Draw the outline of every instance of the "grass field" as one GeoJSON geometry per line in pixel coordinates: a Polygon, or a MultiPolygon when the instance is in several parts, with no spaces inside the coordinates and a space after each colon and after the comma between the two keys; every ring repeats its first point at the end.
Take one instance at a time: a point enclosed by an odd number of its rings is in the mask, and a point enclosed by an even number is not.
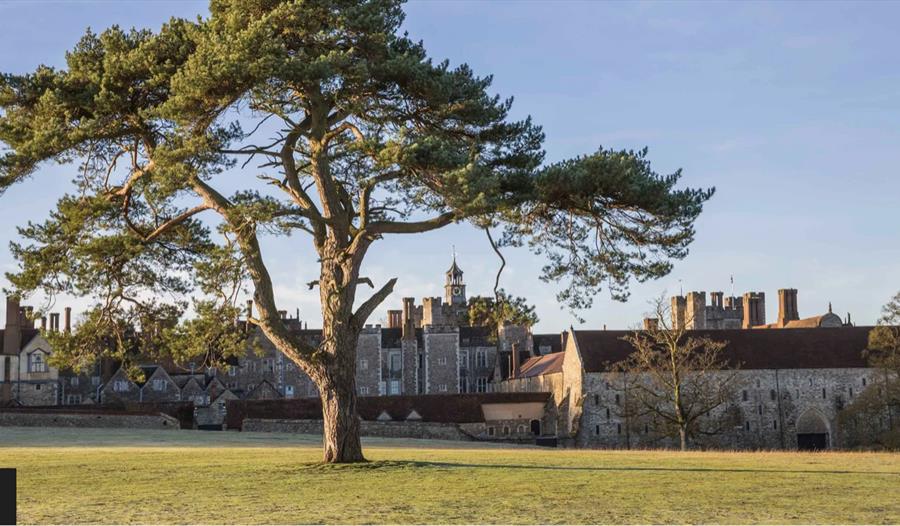
{"type": "Polygon", "coordinates": [[[317,438],[301,436],[180,431],[144,432],[22,428],[0,428],[0,467],[18,468],[18,521],[28,523],[608,523],[900,523],[900,455],[857,453],[700,453],[548,450],[525,447],[496,447],[450,442],[369,440],[367,444],[368,465],[322,466],[317,438]]]}

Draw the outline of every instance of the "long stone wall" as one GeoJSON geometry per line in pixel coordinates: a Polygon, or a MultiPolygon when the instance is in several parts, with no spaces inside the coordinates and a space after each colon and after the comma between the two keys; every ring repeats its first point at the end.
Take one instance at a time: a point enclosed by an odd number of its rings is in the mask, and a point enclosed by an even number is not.
{"type": "MultiPolygon", "coordinates": [[[[472,440],[472,437],[482,433],[485,424],[454,424],[427,422],[361,421],[361,436],[396,438],[409,438],[451,440],[472,440]]],[[[243,423],[243,432],[279,432],[320,435],[322,431],[322,420],[274,419],[246,418],[243,423]]]]}
{"type": "Polygon", "coordinates": [[[9,426],[34,427],[72,427],[97,428],[161,429],[180,429],[179,420],[166,414],[147,415],[112,414],[92,413],[79,414],[17,412],[0,412],[0,427],[9,426]]]}

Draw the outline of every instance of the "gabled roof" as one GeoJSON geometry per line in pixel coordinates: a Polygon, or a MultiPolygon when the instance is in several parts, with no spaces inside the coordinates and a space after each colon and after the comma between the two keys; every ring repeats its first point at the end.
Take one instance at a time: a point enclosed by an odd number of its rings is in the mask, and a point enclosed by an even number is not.
{"type": "MultiPolygon", "coordinates": [[[[860,368],[868,367],[862,355],[867,346],[870,327],[842,327],[838,328],[800,328],[788,330],[749,330],[745,329],[694,331],[688,331],[689,336],[707,336],[714,340],[728,342],[721,354],[730,363],[744,369],[860,368]]],[[[595,331],[575,330],[574,335],[583,360],[585,372],[601,372],[607,370],[609,364],[623,360],[633,352],[633,347],[622,338],[635,332],[619,330],[595,331]]]]}
{"type": "Polygon", "coordinates": [[[559,352],[542,356],[538,356],[530,358],[521,365],[518,376],[519,378],[528,377],[532,377],[561,372],[565,355],[559,352]]]}
{"type": "MultiPolygon", "coordinates": [[[[22,328],[19,348],[12,353],[13,355],[17,354],[29,344],[34,338],[40,334],[40,330],[32,328],[22,328]]],[[[4,354],[3,343],[5,330],[0,328],[0,354],[4,354]]]]}

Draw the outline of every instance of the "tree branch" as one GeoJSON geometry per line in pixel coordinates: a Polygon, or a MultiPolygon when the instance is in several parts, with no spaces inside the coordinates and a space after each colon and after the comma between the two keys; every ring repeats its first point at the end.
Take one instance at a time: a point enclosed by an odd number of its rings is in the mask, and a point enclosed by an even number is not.
{"type": "Polygon", "coordinates": [[[398,278],[392,278],[380,289],[376,292],[358,308],[351,318],[351,323],[357,330],[361,329],[363,325],[372,313],[393,291],[398,278]]]}

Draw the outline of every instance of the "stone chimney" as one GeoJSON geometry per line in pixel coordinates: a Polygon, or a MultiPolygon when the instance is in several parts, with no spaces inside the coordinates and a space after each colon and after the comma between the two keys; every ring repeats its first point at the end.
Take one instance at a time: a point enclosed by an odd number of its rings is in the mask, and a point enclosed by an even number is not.
{"type": "Polygon", "coordinates": [[[388,328],[403,328],[403,310],[388,310],[388,328]]]}
{"type": "Polygon", "coordinates": [[[797,289],[778,289],[779,311],[777,323],[780,327],[784,327],[788,322],[799,319],[797,303],[797,289]]]}
{"type": "Polygon", "coordinates": [[[414,319],[415,299],[411,297],[404,297],[402,300],[402,339],[409,339],[407,340],[415,339],[415,323],[414,319]]]}
{"type": "Polygon", "coordinates": [[[65,307],[64,312],[64,330],[66,334],[71,333],[71,311],[72,311],[71,307],[65,307]]]}
{"type": "Polygon", "coordinates": [[[687,295],[686,304],[687,310],[686,317],[686,321],[688,328],[701,330],[706,329],[706,296],[705,292],[689,292],[687,295]]]}
{"type": "Polygon", "coordinates": [[[672,323],[673,329],[685,328],[686,319],[687,301],[683,296],[673,296],[671,299],[671,307],[672,323]]]}
{"type": "Polygon", "coordinates": [[[511,347],[510,373],[509,376],[510,379],[518,377],[520,368],[520,343],[513,343],[511,347]]]}
{"type": "Polygon", "coordinates": [[[742,328],[747,329],[766,324],[765,315],[765,294],[761,292],[748,292],[743,295],[743,319],[742,328]]]}
{"type": "Polygon", "coordinates": [[[60,317],[59,313],[50,313],[50,330],[53,332],[59,332],[59,318],[60,317]]]}
{"type": "Polygon", "coordinates": [[[659,326],[659,322],[658,318],[645,317],[643,320],[643,330],[657,330],[659,326]]]}
{"type": "Polygon", "coordinates": [[[1,349],[4,354],[10,355],[19,353],[21,342],[22,321],[20,314],[20,306],[18,298],[13,296],[6,297],[6,319],[4,335],[1,349]]]}

